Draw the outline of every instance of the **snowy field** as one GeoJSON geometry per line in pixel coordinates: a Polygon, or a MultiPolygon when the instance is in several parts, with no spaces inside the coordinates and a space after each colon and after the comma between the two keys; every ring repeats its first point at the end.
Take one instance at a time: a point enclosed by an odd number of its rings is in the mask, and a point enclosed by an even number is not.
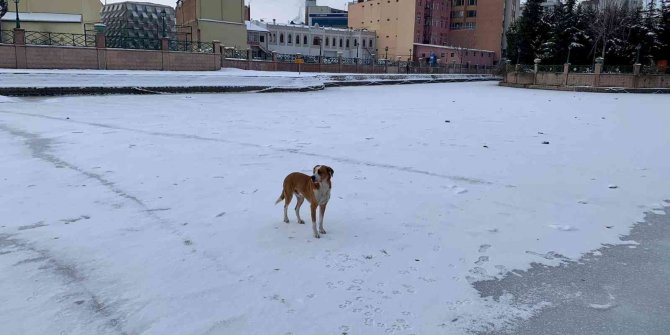
{"type": "Polygon", "coordinates": [[[56,70],[34,69],[0,69],[0,88],[65,87],[210,87],[215,86],[238,87],[261,86],[291,88],[300,88],[320,86],[328,82],[355,81],[360,80],[381,82],[401,78],[405,80],[462,79],[476,80],[481,79],[491,79],[491,75],[455,74],[444,74],[430,75],[416,74],[408,75],[386,74],[350,74],[253,71],[226,68],[219,71],[155,71],[91,70],[56,70]]]}
{"type": "MultiPolygon", "coordinates": [[[[0,324],[3,334],[279,334],[455,334],[504,328],[517,318],[526,318],[545,305],[521,306],[510,304],[510,295],[496,301],[480,298],[472,283],[529,267],[533,261],[553,266],[609,243],[617,243],[647,211],[659,212],[669,198],[670,98],[662,95],[592,94],[502,88],[491,82],[338,88],[312,93],[71,97],[18,99],[0,97],[0,324]],[[309,173],[315,164],[327,164],[335,169],[332,197],[325,218],[326,235],[314,240],[310,225],[298,225],[290,209],[291,224],[282,223],[282,206],[274,206],[285,175],[296,170],[309,173]]],[[[309,218],[307,206],[303,206],[302,218],[309,218]]]]}

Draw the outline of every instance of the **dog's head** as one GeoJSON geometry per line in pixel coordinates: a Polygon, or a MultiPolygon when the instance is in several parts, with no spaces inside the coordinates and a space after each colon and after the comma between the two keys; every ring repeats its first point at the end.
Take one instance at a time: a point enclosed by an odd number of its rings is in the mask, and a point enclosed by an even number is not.
{"type": "Polygon", "coordinates": [[[313,168],[313,173],[312,180],[316,182],[328,181],[332,178],[334,174],[334,170],[330,167],[325,165],[318,165],[313,168]]]}

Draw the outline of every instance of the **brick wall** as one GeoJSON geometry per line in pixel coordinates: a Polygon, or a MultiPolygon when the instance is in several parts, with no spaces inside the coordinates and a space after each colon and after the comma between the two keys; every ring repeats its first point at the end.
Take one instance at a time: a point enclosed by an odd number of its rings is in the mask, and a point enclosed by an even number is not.
{"type": "Polygon", "coordinates": [[[0,68],[16,68],[16,54],[15,49],[13,45],[0,45],[0,68]]]}
{"type": "Polygon", "coordinates": [[[569,86],[600,87],[631,88],[670,88],[670,75],[645,75],[623,74],[601,74],[569,73],[566,80],[566,73],[556,73],[540,72],[536,73],[510,72],[505,75],[505,82],[510,84],[548,86],[564,86],[564,82],[569,86]]]}
{"type": "Polygon", "coordinates": [[[98,55],[95,48],[64,47],[34,46],[25,46],[26,54],[27,68],[32,69],[98,69],[98,55]]]}

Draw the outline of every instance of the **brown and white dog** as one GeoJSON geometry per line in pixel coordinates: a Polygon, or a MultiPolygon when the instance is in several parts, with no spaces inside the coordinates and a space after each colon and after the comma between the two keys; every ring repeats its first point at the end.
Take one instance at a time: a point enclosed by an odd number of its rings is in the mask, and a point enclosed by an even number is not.
{"type": "Polygon", "coordinates": [[[330,198],[330,193],[332,186],[331,180],[334,173],[333,169],[324,165],[318,165],[313,168],[313,175],[311,176],[298,172],[291,173],[285,179],[283,185],[283,190],[275,205],[283,200],[285,201],[284,208],[284,222],[289,223],[287,212],[290,203],[294,194],[297,198],[297,204],[295,208],[298,223],[302,224],[306,223],[300,217],[300,208],[306,198],[310,204],[313,233],[315,238],[320,238],[320,234],[327,234],[323,227],[323,219],[327,204],[330,198]],[[316,211],[317,205],[320,209],[319,229],[317,232],[316,221],[316,211]]]}

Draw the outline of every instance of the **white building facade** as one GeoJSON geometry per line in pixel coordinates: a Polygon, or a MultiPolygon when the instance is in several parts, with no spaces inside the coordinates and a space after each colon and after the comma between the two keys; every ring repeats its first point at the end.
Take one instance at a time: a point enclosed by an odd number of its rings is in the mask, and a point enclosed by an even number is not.
{"type": "Polygon", "coordinates": [[[371,59],[380,58],[373,54],[377,43],[375,31],[334,28],[314,26],[256,22],[254,24],[263,27],[269,31],[269,37],[267,46],[269,50],[282,54],[300,54],[304,56],[340,57],[355,59],[371,59]]]}

